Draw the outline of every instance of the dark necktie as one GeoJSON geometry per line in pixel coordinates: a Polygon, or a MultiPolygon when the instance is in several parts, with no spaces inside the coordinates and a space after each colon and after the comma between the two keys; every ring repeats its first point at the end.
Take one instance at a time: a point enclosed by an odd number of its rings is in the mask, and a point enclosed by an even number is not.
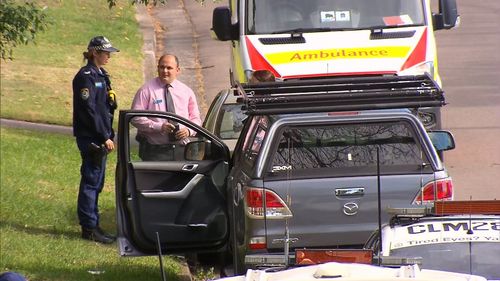
{"type": "Polygon", "coordinates": [[[166,110],[168,112],[175,113],[175,109],[172,97],[170,92],[169,89],[172,86],[169,84],[168,83],[165,87],[164,96],[165,94],[166,110]]]}

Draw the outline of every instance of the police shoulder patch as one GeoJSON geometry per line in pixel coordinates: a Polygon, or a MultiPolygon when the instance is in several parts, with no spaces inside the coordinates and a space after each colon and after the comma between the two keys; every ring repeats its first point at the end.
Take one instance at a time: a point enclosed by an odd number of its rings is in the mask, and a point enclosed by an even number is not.
{"type": "Polygon", "coordinates": [[[87,88],[82,88],[80,91],[81,97],[83,100],[87,100],[89,97],[89,89],[87,88]]]}

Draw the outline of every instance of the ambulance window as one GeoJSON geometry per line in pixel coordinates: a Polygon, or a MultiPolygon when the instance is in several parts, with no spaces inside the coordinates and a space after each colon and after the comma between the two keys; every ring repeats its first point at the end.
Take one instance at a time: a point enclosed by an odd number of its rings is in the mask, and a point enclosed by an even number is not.
{"type": "Polygon", "coordinates": [[[369,28],[375,26],[412,25],[423,25],[425,20],[422,0],[310,0],[306,1],[294,0],[248,0],[246,10],[246,29],[249,34],[266,34],[296,29],[300,28],[305,29],[322,31],[326,28],[357,28],[369,28]]]}
{"type": "Polygon", "coordinates": [[[261,1],[247,1],[246,14],[246,29],[249,34],[267,34],[285,30],[300,28],[308,28],[312,27],[308,19],[309,9],[310,4],[306,1],[296,0],[283,0],[261,1]]]}
{"type": "Polygon", "coordinates": [[[358,3],[363,2],[363,4],[359,5],[360,23],[360,28],[367,28],[373,26],[378,26],[383,25],[387,26],[402,25],[423,25],[424,21],[422,1],[418,0],[379,0],[363,1],[357,0],[358,3]]]}

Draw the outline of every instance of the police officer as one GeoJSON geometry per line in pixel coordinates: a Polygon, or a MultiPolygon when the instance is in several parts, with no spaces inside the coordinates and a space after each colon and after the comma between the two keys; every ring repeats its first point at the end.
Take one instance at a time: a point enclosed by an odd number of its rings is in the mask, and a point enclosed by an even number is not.
{"type": "Polygon", "coordinates": [[[81,154],[82,162],[80,171],[81,175],[78,198],[77,211],[79,222],[82,228],[82,238],[106,244],[114,242],[115,237],[104,232],[99,225],[98,197],[104,186],[107,153],[114,151],[114,132],[112,126],[114,110],[116,109],[116,98],[107,72],[102,68],[108,61],[112,52],[119,52],[105,36],[98,36],[91,39],[88,45],[87,51],[83,53],[84,59],[88,63],[78,71],[73,80],[73,133],[76,138],[76,142],[81,154]]]}

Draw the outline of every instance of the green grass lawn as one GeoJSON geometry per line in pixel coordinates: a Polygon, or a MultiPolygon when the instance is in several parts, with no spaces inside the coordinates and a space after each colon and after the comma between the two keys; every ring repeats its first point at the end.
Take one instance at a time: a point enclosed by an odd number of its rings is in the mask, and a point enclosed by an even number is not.
{"type": "Polygon", "coordinates": [[[91,38],[98,35],[105,35],[121,51],[112,56],[109,64],[105,67],[111,75],[113,86],[118,96],[119,109],[129,108],[135,92],[143,82],[143,56],[141,52],[142,40],[135,17],[135,7],[130,5],[130,1],[118,1],[118,6],[110,10],[105,0],[42,0],[35,3],[47,7],[47,11],[53,23],[48,30],[40,34],[35,45],[20,46],[14,49],[14,61],[1,61],[1,96],[0,113],[1,117],[14,119],[65,125],[70,125],[72,117],[72,80],[75,74],[84,63],[82,54],[86,49],[91,38]]]}
{"type": "MultiPolygon", "coordinates": [[[[158,257],[134,258],[123,258],[119,256],[116,243],[109,245],[102,245],[81,239],[76,210],[79,176],[80,157],[74,139],[69,136],[1,128],[0,157],[0,271],[18,271],[33,281],[48,280],[58,281],[83,280],[161,280],[158,257]],[[102,272],[98,276],[91,272],[102,272]]],[[[106,68],[111,74],[114,88],[118,95],[119,109],[129,108],[135,91],[143,82],[142,61],[142,39],[135,17],[135,7],[130,5],[130,1],[118,1],[118,6],[109,11],[106,0],[42,0],[35,3],[45,7],[53,23],[46,32],[40,34],[36,45],[20,46],[14,49],[14,61],[1,61],[1,90],[0,117],[70,126],[72,118],[72,78],[84,63],[82,54],[91,38],[100,34],[108,37],[121,52],[114,54],[106,68]]],[[[112,153],[109,158],[106,185],[100,197],[100,207],[103,228],[115,234],[114,171],[116,163],[116,154],[112,153]]],[[[180,263],[172,257],[166,257],[165,264],[169,280],[176,280],[180,271],[180,263]]]]}
{"type": "MultiPolygon", "coordinates": [[[[158,257],[124,258],[119,256],[116,243],[107,246],[81,239],[76,210],[79,176],[80,156],[73,138],[69,136],[12,129],[1,128],[0,167],[1,178],[0,201],[0,228],[1,260],[0,271],[15,271],[21,273],[33,281],[48,280],[56,281],[85,280],[120,280],[124,281],[151,280],[161,280],[158,257]],[[91,271],[102,271],[101,275],[92,275],[91,271]]],[[[105,187],[100,197],[101,220],[103,228],[115,234],[114,178],[108,175],[113,175],[116,162],[116,153],[112,153],[108,162],[107,178],[105,187]]],[[[180,271],[179,262],[168,255],[164,261],[169,280],[176,280],[180,271]]]]}

